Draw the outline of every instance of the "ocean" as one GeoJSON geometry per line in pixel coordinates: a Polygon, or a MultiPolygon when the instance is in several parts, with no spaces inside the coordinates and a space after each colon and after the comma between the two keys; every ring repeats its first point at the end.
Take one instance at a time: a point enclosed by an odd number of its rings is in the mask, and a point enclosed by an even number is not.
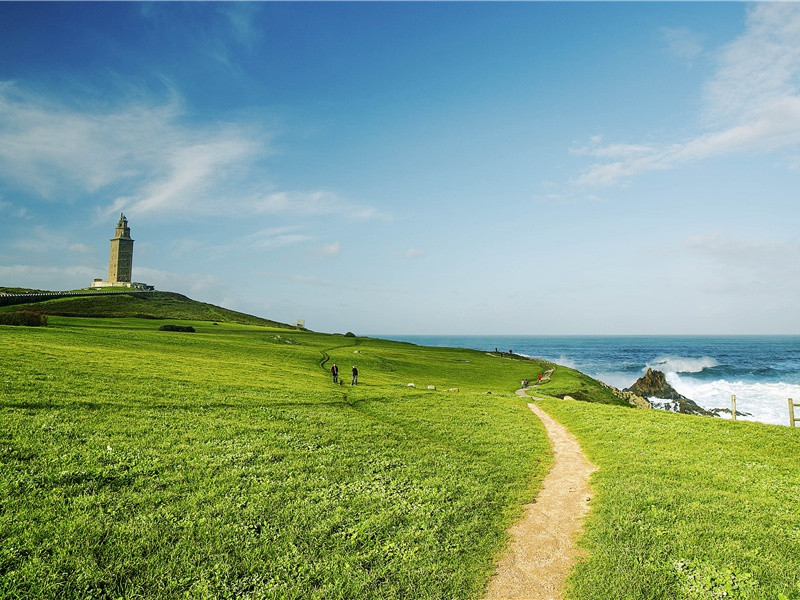
{"type": "Polygon", "coordinates": [[[383,335],[378,337],[429,346],[459,347],[490,351],[499,350],[543,359],[573,368],[620,389],[629,387],[651,367],[665,373],[668,382],[680,393],[706,409],[731,408],[731,395],[736,395],[738,419],[775,424],[789,425],[788,397],[800,403],[800,336],[433,336],[421,335],[401,336],[383,335]]]}

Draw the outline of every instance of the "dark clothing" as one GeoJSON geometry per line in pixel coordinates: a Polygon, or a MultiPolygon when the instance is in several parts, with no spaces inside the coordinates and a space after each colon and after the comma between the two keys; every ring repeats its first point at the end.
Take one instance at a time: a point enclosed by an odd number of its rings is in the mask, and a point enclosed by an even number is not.
{"type": "Polygon", "coordinates": [[[357,384],[358,382],[358,371],[355,365],[352,369],[352,377],[351,386],[357,384]]]}
{"type": "Polygon", "coordinates": [[[331,368],[331,372],[333,377],[333,383],[338,383],[338,377],[339,371],[338,367],[335,363],[331,368]]]}

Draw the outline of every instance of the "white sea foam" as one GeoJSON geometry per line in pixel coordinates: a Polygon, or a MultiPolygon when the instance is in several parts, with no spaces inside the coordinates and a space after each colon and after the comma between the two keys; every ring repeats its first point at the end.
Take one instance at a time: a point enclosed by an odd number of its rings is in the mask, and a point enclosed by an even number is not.
{"type": "Polygon", "coordinates": [[[562,354],[559,358],[551,361],[557,364],[573,369],[578,369],[577,364],[575,361],[569,358],[562,354]]]}
{"type": "Polygon", "coordinates": [[[731,408],[731,395],[736,395],[737,412],[752,413],[749,417],[737,417],[743,420],[751,420],[766,423],[788,425],[788,397],[800,402],[800,385],[779,382],[771,383],[747,383],[740,381],[729,381],[722,379],[708,382],[696,380],[686,376],[682,377],[674,372],[666,375],[667,382],[681,394],[693,400],[705,409],[722,408],[731,408]]]}
{"type": "Polygon", "coordinates": [[[718,361],[712,357],[683,357],[661,356],[646,364],[646,368],[651,368],[666,373],[698,373],[707,368],[715,367],[719,365],[718,361]]]}

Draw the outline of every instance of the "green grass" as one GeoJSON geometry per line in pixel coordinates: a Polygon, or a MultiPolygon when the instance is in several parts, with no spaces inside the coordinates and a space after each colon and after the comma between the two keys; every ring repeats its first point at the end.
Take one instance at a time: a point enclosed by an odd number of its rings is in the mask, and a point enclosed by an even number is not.
{"type": "MultiPolygon", "coordinates": [[[[544,429],[512,390],[553,365],[521,358],[333,335],[234,322],[240,315],[170,295],[143,305],[124,295],[69,305],[71,310],[98,315],[125,314],[130,318],[50,318],[48,328],[1,327],[0,400],[0,598],[480,598],[521,504],[533,500],[551,460],[544,429]],[[336,361],[347,383],[353,363],[360,369],[360,386],[333,386],[328,369],[336,361]],[[195,333],[161,332],[158,326],[191,316],[195,333]]],[[[544,399],[542,406],[574,433],[595,465],[593,507],[581,544],[588,553],[570,577],[568,599],[800,600],[800,435],[796,429],[624,408],[601,384],[571,369],[557,366],[551,380],[531,392],[550,397],[569,395],[591,403],[544,399]]],[[[39,304],[51,314],[63,308],[60,300],[39,304]]]]}
{"type": "Polygon", "coordinates": [[[0,595],[5,598],[477,598],[482,595],[495,558],[522,503],[532,500],[551,461],[543,427],[512,392],[537,363],[505,360],[470,351],[420,348],[412,345],[240,325],[190,321],[197,333],[157,332],[163,321],[138,319],[78,319],[51,316],[49,328],[0,327],[4,346],[0,385],[0,595]],[[332,385],[324,358],[338,362],[345,374],[355,362],[362,373],[358,387],[332,385]],[[440,390],[459,386],[458,394],[440,390]]]}
{"type": "Polygon", "coordinates": [[[595,495],[582,544],[589,555],[572,574],[569,598],[579,600],[614,598],[712,600],[800,598],[800,431],[784,427],[642,410],[632,410],[580,402],[549,400],[541,402],[543,408],[576,435],[588,456],[599,468],[592,480],[595,495]]]}
{"type": "Polygon", "coordinates": [[[141,293],[70,297],[59,298],[46,301],[0,307],[0,313],[25,310],[48,315],[86,317],[122,318],[129,317],[212,321],[257,325],[286,328],[292,328],[288,325],[230,310],[217,306],[192,300],[183,295],[171,292],[149,292],[141,293]]]}

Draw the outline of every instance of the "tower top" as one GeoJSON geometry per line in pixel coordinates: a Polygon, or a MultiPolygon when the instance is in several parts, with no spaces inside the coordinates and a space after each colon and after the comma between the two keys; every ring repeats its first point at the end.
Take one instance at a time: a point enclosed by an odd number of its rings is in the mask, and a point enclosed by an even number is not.
{"type": "Polygon", "coordinates": [[[128,221],[124,214],[125,213],[120,213],[120,218],[116,226],[115,235],[114,239],[130,239],[130,229],[128,225],[128,221]]]}

